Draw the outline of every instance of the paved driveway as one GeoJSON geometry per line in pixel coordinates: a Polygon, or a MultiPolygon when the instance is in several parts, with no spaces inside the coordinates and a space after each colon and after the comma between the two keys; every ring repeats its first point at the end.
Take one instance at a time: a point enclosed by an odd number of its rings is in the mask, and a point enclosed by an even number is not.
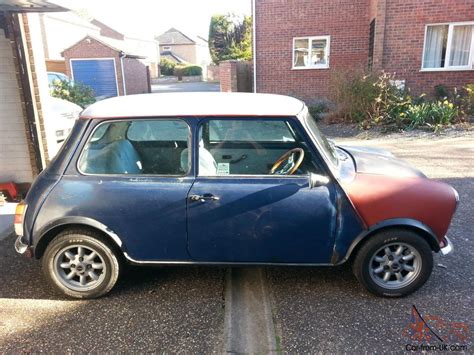
{"type": "Polygon", "coordinates": [[[273,351],[322,353],[375,351],[404,352],[406,344],[418,344],[402,335],[410,320],[411,306],[415,305],[424,317],[433,320],[430,324],[449,344],[456,342],[469,346],[468,352],[472,352],[472,333],[468,333],[466,340],[460,342],[451,332],[456,325],[451,322],[462,322],[472,329],[474,318],[472,262],[474,258],[474,242],[472,236],[474,220],[474,135],[457,138],[423,139],[394,137],[387,139],[363,140],[343,139],[344,143],[384,147],[424,170],[429,176],[452,184],[460,193],[461,203],[450,232],[456,252],[444,258],[436,256],[432,277],[421,290],[404,299],[382,299],[367,294],[354,278],[348,267],[330,268],[246,268],[229,270],[221,267],[170,267],[131,269],[109,296],[93,301],[71,301],[56,295],[44,284],[38,263],[15,255],[11,238],[0,241],[0,353],[27,351],[90,351],[101,352],[110,350],[202,353],[243,350],[245,346],[264,352],[273,351]],[[257,324],[265,330],[253,328],[257,324]]]}

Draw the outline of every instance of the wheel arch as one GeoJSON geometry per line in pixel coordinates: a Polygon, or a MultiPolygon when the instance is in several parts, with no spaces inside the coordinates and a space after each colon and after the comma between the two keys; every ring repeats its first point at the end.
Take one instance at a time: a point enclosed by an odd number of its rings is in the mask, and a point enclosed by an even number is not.
{"type": "Polygon", "coordinates": [[[121,239],[111,229],[94,219],[82,217],[71,217],[55,221],[46,228],[43,229],[39,234],[40,236],[35,244],[34,251],[34,255],[36,259],[40,259],[43,255],[48,245],[54,238],[56,236],[64,230],[76,228],[84,228],[99,234],[103,237],[105,241],[109,242],[122,257],[125,250],[121,239]]]}
{"type": "Polygon", "coordinates": [[[373,235],[381,231],[389,229],[408,229],[416,232],[427,241],[429,245],[434,252],[439,252],[440,250],[439,240],[431,229],[430,227],[419,221],[405,218],[398,218],[383,221],[372,226],[355,238],[348,249],[345,256],[338,264],[341,264],[352,259],[357,252],[368,239],[373,235]]]}

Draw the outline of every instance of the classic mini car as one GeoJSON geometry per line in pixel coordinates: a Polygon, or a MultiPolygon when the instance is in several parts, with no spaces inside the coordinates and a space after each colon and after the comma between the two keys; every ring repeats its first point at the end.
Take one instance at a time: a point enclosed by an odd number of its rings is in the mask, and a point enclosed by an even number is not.
{"type": "Polygon", "coordinates": [[[416,290],[428,280],[433,266],[433,252],[450,253],[452,246],[446,234],[459,200],[457,192],[449,185],[429,179],[419,171],[384,150],[336,146],[322,135],[304,103],[296,99],[279,95],[234,93],[178,93],[135,95],[104,100],[84,109],[57,156],[35,180],[24,202],[18,206],[15,218],[16,248],[19,253],[41,260],[46,279],[58,290],[71,297],[92,298],[106,294],[113,288],[125,263],[141,265],[165,264],[290,265],[337,265],[350,261],[356,277],[372,293],[383,296],[403,296],[416,290]]]}

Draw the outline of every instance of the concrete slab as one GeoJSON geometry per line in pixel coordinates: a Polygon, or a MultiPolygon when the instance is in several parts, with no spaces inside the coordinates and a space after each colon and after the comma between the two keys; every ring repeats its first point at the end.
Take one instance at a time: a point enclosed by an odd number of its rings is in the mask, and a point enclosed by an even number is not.
{"type": "Polygon", "coordinates": [[[227,275],[225,299],[225,346],[224,353],[240,354],[244,353],[253,354],[267,354],[277,353],[276,339],[274,329],[270,303],[262,269],[254,267],[230,268],[227,275]]]}

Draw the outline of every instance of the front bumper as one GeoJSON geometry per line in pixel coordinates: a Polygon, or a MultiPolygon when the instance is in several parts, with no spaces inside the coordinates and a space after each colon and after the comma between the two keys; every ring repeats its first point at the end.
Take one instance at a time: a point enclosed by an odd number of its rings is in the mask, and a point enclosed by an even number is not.
{"type": "Polygon", "coordinates": [[[14,244],[15,250],[20,254],[28,257],[32,257],[33,255],[33,253],[31,247],[23,242],[21,239],[22,239],[22,236],[17,236],[17,237],[14,244]]]}
{"type": "Polygon", "coordinates": [[[444,245],[440,247],[440,252],[443,256],[447,255],[453,251],[453,245],[449,238],[446,235],[443,241],[444,241],[444,245]]]}

